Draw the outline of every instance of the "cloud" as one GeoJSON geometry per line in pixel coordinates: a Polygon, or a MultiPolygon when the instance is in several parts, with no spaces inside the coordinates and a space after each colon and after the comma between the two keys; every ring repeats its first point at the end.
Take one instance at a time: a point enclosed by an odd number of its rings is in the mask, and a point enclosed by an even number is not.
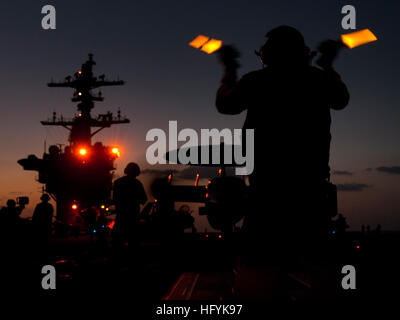
{"type": "Polygon", "coordinates": [[[337,190],[346,192],[346,191],[350,192],[351,191],[362,191],[366,188],[372,187],[370,185],[357,183],[345,183],[343,184],[337,184],[337,190]]]}
{"type": "Polygon", "coordinates": [[[379,172],[382,172],[390,174],[394,174],[399,175],[400,173],[400,166],[384,167],[379,167],[375,169],[379,172]]]}
{"type": "Polygon", "coordinates": [[[344,175],[349,176],[353,175],[353,173],[349,171],[343,170],[334,170],[333,173],[335,175],[344,175]]]}

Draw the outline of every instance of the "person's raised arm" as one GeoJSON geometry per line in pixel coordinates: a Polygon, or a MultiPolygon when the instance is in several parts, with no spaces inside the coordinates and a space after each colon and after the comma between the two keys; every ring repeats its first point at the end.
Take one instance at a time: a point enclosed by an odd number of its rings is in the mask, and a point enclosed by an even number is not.
{"type": "Polygon", "coordinates": [[[241,81],[237,81],[237,70],[239,67],[237,60],[239,53],[234,47],[225,45],[218,50],[218,56],[221,63],[224,67],[224,74],[216,96],[216,106],[218,111],[223,114],[229,114],[233,115],[238,114],[245,110],[246,108],[243,103],[243,88],[241,81]]]}
{"type": "Polygon", "coordinates": [[[324,71],[324,75],[326,79],[327,90],[327,94],[328,102],[331,109],[338,110],[344,109],[347,105],[349,101],[350,96],[346,85],[342,81],[340,75],[334,70],[333,66],[333,62],[336,58],[341,48],[343,48],[343,44],[339,41],[331,40],[326,40],[319,45],[318,49],[321,54],[317,61],[317,65],[321,67],[324,71]]]}

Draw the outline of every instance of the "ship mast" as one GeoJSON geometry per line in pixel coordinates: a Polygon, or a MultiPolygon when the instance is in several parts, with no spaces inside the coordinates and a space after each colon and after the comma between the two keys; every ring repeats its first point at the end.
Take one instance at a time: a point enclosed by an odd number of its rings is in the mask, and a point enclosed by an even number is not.
{"type": "Polygon", "coordinates": [[[110,112],[98,115],[95,119],[91,115],[91,111],[94,107],[94,101],[104,101],[101,91],[95,94],[91,91],[105,86],[114,86],[123,85],[124,81],[120,80],[114,81],[105,80],[105,75],[101,75],[96,78],[93,74],[93,67],[96,63],[93,59],[93,54],[89,54],[89,59],[82,65],[80,70],[75,73],[73,77],[67,75],[64,82],[52,82],[48,83],[48,87],[65,87],[74,89],[74,93],[72,98],[72,102],[77,102],[78,115],[72,119],[64,119],[62,116],[57,118],[55,111],[52,118],[46,121],[41,121],[41,124],[47,126],[62,126],[70,131],[69,140],[71,146],[90,146],[92,137],[101,130],[115,124],[130,123],[129,119],[122,117],[119,110],[116,117],[110,112]]]}

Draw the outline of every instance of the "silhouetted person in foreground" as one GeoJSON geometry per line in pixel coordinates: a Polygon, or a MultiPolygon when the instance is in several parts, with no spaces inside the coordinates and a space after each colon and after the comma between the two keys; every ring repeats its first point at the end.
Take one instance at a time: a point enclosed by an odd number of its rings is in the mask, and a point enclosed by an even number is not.
{"type": "Polygon", "coordinates": [[[146,203],[147,197],[142,184],[136,177],[140,174],[140,167],[135,163],[129,163],[124,170],[125,176],[118,179],[114,182],[113,194],[113,198],[116,208],[117,214],[114,229],[114,234],[117,238],[117,243],[122,243],[129,242],[130,239],[137,239],[139,230],[138,229],[140,206],[146,203]]]}
{"type": "Polygon", "coordinates": [[[330,109],[341,110],[348,104],[349,96],[346,86],[331,65],[336,54],[334,46],[333,51],[325,50],[323,56],[317,62],[320,68],[311,66],[312,55],[301,33],[292,27],[282,26],[267,32],[267,40],[258,53],[265,68],[244,75],[239,81],[237,78],[238,54],[234,48],[225,46],[220,49],[219,56],[226,70],[216,97],[216,105],[219,112],[233,115],[248,111],[243,129],[255,129],[255,169],[250,177],[253,202],[257,205],[248,210],[244,227],[252,237],[250,249],[254,249],[254,256],[262,257],[266,260],[291,257],[319,243],[328,233],[329,216],[325,214],[325,186],[330,175],[329,160],[331,115],[330,109]]]}
{"type": "Polygon", "coordinates": [[[53,206],[49,202],[51,197],[47,194],[43,194],[40,199],[42,201],[35,208],[32,218],[32,222],[34,226],[37,240],[45,244],[51,236],[52,230],[52,221],[54,210],[53,206]]]}

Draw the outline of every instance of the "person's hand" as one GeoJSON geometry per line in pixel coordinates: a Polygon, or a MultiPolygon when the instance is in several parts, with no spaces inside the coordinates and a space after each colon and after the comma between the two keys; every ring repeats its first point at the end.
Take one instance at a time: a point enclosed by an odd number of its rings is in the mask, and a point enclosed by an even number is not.
{"type": "Polygon", "coordinates": [[[230,70],[234,71],[239,68],[238,57],[239,59],[240,54],[239,52],[234,46],[230,45],[223,45],[217,52],[218,58],[220,62],[225,68],[226,70],[230,70]]]}
{"type": "Polygon", "coordinates": [[[325,70],[329,70],[333,69],[333,62],[334,60],[337,56],[340,49],[344,47],[343,43],[341,41],[333,40],[327,40],[323,42],[318,46],[318,50],[321,55],[318,59],[317,58],[316,64],[325,70]]]}

